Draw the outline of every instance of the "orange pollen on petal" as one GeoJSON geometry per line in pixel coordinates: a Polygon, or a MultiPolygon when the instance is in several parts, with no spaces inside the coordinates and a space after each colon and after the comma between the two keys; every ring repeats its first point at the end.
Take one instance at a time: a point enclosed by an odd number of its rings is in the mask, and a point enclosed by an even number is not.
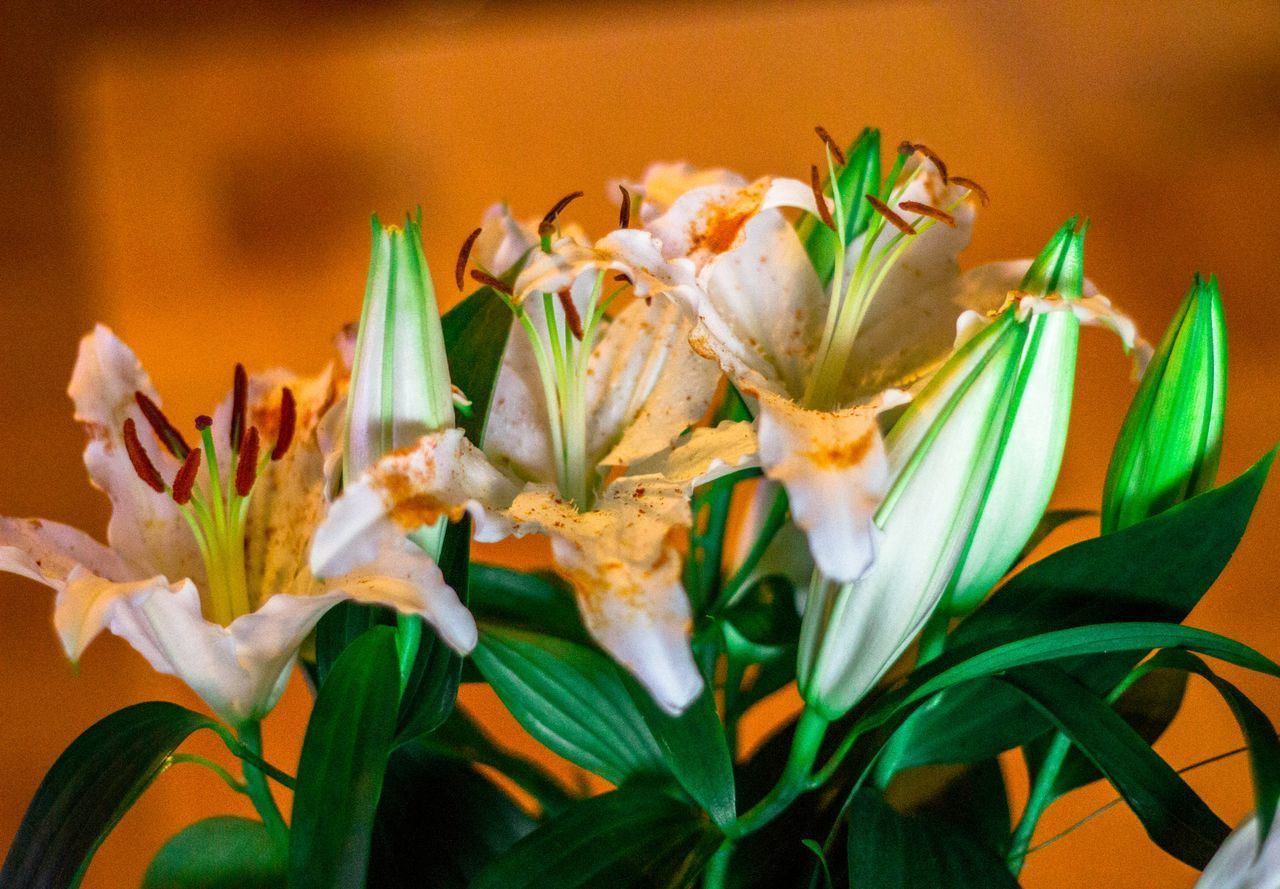
{"type": "Polygon", "coordinates": [[[741,191],[729,204],[708,204],[692,222],[690,228],[691,251],[703,250],[718,255],[732,249],[745,225],[760,211],[765,185],[761,183],[741,191]]]}
{"type": "Polygon", "coordinates": [[[859,465],[867,455],[874,441],[874,430],[869,429],[856,439],[835,443],[827,446],[823,446],[805,451],[803,456],[822,469],[846,469],[859,465]]]}

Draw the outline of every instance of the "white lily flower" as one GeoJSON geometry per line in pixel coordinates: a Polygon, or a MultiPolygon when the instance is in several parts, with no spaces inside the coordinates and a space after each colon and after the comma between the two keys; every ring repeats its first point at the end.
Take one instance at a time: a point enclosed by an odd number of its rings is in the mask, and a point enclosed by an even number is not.
{"type": "Polygon", "coordinates": [[[1280,832],[1274,819],[1265,837],[1260,837],[1259,818],[1254,814],[1249,817],[1227,838],[1206,867],[1194,889],[1280,889],[1280,832]]]}
{"type": "Polygon", "coordinates": [[[556,563],[574,587],[585,625],[602,647],[639,679],[665,711],[679,713],[698,696],[704,684],[689,647],[691,616],[673,533],[691,523],[689,499],[695,485],[747,464],[755,449],[754,434],[741,423],[698,432],[671,447],[706,411],[718,380],[716,368],[693,353],[686,344],[691,322],[669,301],[634,301],[611,319],[605,313],[616,293],[604,294],[605,268],[615,268],[636,281],[636,293],[643,295],[645,278],[600,241],[593,246],[562,237],[554,254],[537,253],[511,290],[487,273],[477,277],[509,293],[516,319],[495,389],[482,453],[456,429],[424,436],[414,448],[385,456],[335,502],[314,540],[311,565],[318,576],[341,573],[366,556],[377,539],[469,512],[479,542],[537,533],[549,535],[556,563]]]}
{"type": "Polygon", "coordinates": [[[262,718],[278,700],[303,640],[328,608],[346,599],[382,604],[428,618],[452,646],[466,652],[474,643],[474,625],[430,559],[408,544],[384,547],[367,565],[354,565],[346,575],[322,581],[311,576],[306,557],[310,536],[323,511],[323,457],[315,435],[321,417],[334,401],[334,382],[328,370],[315,378],[295,378],[281,372],[250,378],[238,367],[236,391],[211,418],[196,420],[202,443],[192,449],[163,415],[154,389],[131,349],[101,325],[83,339],[69,391],[89,438],[84,457],[92,482],[111,498],[113,509],[105,546],[77,529],[35,519],[0,519],[0,569],[27,576],[56,590],[54,623],[69,658],[76,660],[103,628],[125,638],[159,671],[180,677],[222,718],[238,726],[262,718]]]}
{"type": "Polygon", "coordinates": [[[947,179],[928,151],[911,146],[877,195],[867,197],[877,208],[866,231],[853,238],[839,199],[819,207],[815,184],[767,177],[746,185],[724,177],[676,196],[665,213],[647,225],[668,260],[668,290],[697,316],[690,342],[696,351],[716,360],[740,391],[758,402],[761,459],[766,475],[786,486],[795,522],[807,532],[813,557],[823,575],[843,583],[860,577],[872,563],[877,532],[871,518],[888,485],[889,471],[876,415],[906,400],[903,389],[918,386],[952,349],[956,317],[966,309],[995,310],[1017,279],[976,289],[960,271],[955,258],[968,241],[974,210],[969,180],[947,179]],[[829,219],[849,248],[837,258],[831,286],[821,282],[795,229],[781,211],[789,206],[829,219]]]}

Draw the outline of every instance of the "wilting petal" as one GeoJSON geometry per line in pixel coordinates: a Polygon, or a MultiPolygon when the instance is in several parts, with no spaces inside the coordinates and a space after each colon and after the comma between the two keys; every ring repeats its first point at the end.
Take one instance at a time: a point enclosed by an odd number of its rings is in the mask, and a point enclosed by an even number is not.
{"type": "Polygon", "coordinates": [[[457,428],[423,437],[413,449],[386,455],[329,507],[328,514],[316,531],[312,543],[310,565],[317,577],[342,575],[375,560],[388,537],[395,538],[445,517],[456,520],[469,511],[475,523],[475,539],[490,543],[510,535],[511,527],[501,513],[519,493],[520,485],[494,468],[483,454],[457,428]]]}
{"type": "Polygon", "coordinates": [[[1266,837],[1259,843],[1259,822],[1256,814],[1246,819],[1224,842],[1206,867],[1194,889],[1280,889],[1280,831],[1274,822],[1266,837]]]}
{"type": "Polygon", "coordinates": [[[744,177],[722,168],[697,168],[686,162],[671,163],[656,163],[648,166],[640,182],[622,182],[640,202],[639,217],[642,223],[648,224],[665,212],[680,196],[693,189],[706,186],[719,186],[740,188],[748,184],[744,177]]]}
{"type": "Polygon", "coordinates": [[[89,438],[83,457],[92,482],[112,499],[112,512],[107,535],[109,545],[128,563],[133,576],[160,574],[203,582],[205,569],[192,535],[171,498],[153,491],[137,477],[125,449],[122,430],[126,419],[133,418],[144,446],[165,479],[172,479],[178,462],[158,446],[133,398],[139,390],[159,404],[159,398],[134,353],[105,326],[99,325],[82,339],[68,391],[74,402],[76,419],[84,426],[89,438]]]}
{"type": "Polygon", "coordinates": [[[720,375],[717,366],[694,353],[687,344],[691,325],[679,307],[666,300],[632,303],[608,324],[592,352],[587,374],[587,456],[593,463],[622,467],[660,452],[706,412],[720,375]]]}
{"type": "Polygon", "coordinates": [[[602,647],[644,685],[658,704],[668,713],[679,714],[700,694],[704,684],[690,651],[691,612],[681,580],[682,562],[668,535],[672,529],[670,507],[688,512],[687,500],[674,491],[665,497],[640,487],[615,484],[605,491],[593,512],[581,513],[546,488],[526,490],[512,505],[510,516],[521,525],[521,532],[540,531],[551,536],[556,565],[573,586],[585,625],[602,647]]]}
{"type": "Polygon", "coordinates": [[[874,402],[835,412],[808,411],[781,397],[765,393],[760,400],[759,427],[760,458],[768,478],[781,482],[787,490],[793,522],[807,535],[814,559],[823,576],[844,583],[858,578],[872,565],[878,532],[872,517],[887,491],[890,470],[876,418],[879,413],[906,401],[903,395],[891,389],[874,402]]]}

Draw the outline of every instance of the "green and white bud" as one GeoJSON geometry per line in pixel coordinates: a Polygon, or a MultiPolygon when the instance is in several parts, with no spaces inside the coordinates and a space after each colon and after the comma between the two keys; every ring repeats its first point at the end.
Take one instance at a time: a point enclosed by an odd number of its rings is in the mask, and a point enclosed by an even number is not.
{"type": "Polygon", "coordinates": [[[1205,280],[1198,276],[1167,330],[1136,393],[1112,455],[1104,489],[1101,523],[1104,534],[1119,530],[1161,512],[1213,486],[1222,442],[1226,392],[1227,348],[1221,301],[1216,278],[1205,280]]]}
{"type": "Polygon", "coordinates": [[[415,444],[424,434],[448,428],[454,425],[453,394],[436,296],[422,246],[420,220],[406,216],[405,226],[383,226],[375,216],[372,221],[372,254],[353,363],[348,398],[343,474],[349,484],[385,453],[415,444]]]}
{"type": "Polygon", "coordinates": [[[939,606],[953,608],[958,594],[977,600],[1010,565],[1043,513],[1061,458],[1073,382],[1079,321],[1074,312],[1060,309],[1082,292],[1082,235],[1073,220],[1062,228],[1023,278],[1023,292],[962,344],[900,417],[886,438],[892,485],[875,518],[883,534],[875,565],[865,577],[848,584],[815,583],[809,595],[801,636],[798,671],[800,691],[810,708],[828,719],[837,719],[873,688],[905,650],[939,606]]]}

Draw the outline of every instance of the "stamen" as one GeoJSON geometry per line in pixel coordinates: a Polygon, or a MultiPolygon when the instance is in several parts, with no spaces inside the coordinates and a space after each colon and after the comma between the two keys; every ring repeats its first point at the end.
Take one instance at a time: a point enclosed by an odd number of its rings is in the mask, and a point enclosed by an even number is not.
{"type": "Polygon", "coordinates": [[[546,214],[540,224],[538,230],[540,236],[546,236],[551,233],[559,216],[571,202],[583,196],[584,192],[576,191],[560,199],[546,214]]]}
{"type": "Polygon", "coordinates": [[[515,296],[512,286],[489,274],[479,270],[473,269],[469,273],[472,279],[485,286],[487,286],[509,297],[515,296]]]}
{"type": "Polygon", "coordinates": [[[557,293],[566,321],[575,339],[582,342],[584,335],[580,315],[573,301],[571,293],[567,288],[557,293]]]}
{"type": "Polygon", "coordinates": [[[174,500],[178,505],[184,505],[191,500],[201,460],[201,451],[198,449],[189,451],[176,475],[172,486],[171,493],[174,500]]]}
{"type": "Polygon", "coordinates": [[[622,199],[619,218],[619,229],[629,229],[631,210],[631,196],[628,190],[625,186],[619,185],[619,189],[621,193],[622,199]]]}
{"type": "Polygon", "coordinates": [[[950,183],[954,184],[967,189],[978,197],[982,206],[987,206],[989,202],[989,198],[988,194],[984,188],[974,181],[968,178],[959,176],[954,176],[949,179],[950,183]]]}
{"type": "Polygon", "coordinates": [[[904,234],[917,235],[917,230],[875,195],[867,194],[866,199],[878,213],[882,215],[886,220],[904,234]]]}
{"type": "Polygon", "coordinates": [[[811,165],[811,186],[819,214],[824,224],[833,231],[837,229],[832,217],[822,190],[818,169],[816,165],[811,165]]]}
{"type": "Polygon", "coordinates": [[[190,448],[180,433],[171,423],[161,410],[157,404],[141,391],[135,391],[135,400],[143,414],[159,440],[171,454],[179,459],[185,458],[190,448]]]}
{"type": "Polygon", "coordinates": [[[956,228],[956,220],[951,214],[929,205],[913,201],[903,201],[898,204],[899,209],[911,212],[937,220],[952,228],[956,228]]]}
{"type": "Polygon", "coordinates": [[[475,242],[482,232],[482,228],[478,227],[468,235],[461,248],[457,261],[455,271],[455,280],[459,291],[463,290],[465,281],[464,274],[470,254],[475,242]]]}
{"type": "Polygon", "coordinates": [[[158,493],[165,493],[165,484],[138,437],[136,425],[132,418],[128,418],[124,421],[123,433],[126,450],[135,472],[141,480],[158,493]]]}
{"type": "Polygon", "coordinates": [[[624,273],[616,273],[613,278],[614,281],[634,286],[634,283],[630,276],[624,273]]]}
{"type": "Polygon", "coordinates": [[[256,427],[252,426],[244,436],[235,475],[235,491],[241,497],[246,497],[251,491],[256,480],[259,445],[259,435],[256,427]]]}
{"type": "Polygon", "coordinates": [[[903,142],[899,149],[901,152],[905,148],[909,147],[910,151],[903,153],[913,153],[917,152],[923,155],[935,165],[944,182],[948,182],[949,180],[947,168],[940,156],[926,145],[919,143],[903,142]]]}
{"type": "Polygon", "coordinates": [[[207,429],[212,425],[212,418],[207,415],[198,415],[195,420],[195,426],[197,430],[202,432],[207,429]]]}
{"type": "Polygon", "coordinates": [[[234,450],[239,449],[245,434],[245,420],[247,405],[247,374],[242,364],[237,363],[234,375],[232,410],[229,434],[230,447],[234,450]]]}
{"type": "Polygon", "coordinates": [[[271,461],[278,461],[286,454],[292,442],[296,427],[296,404],[291,388],[285,387],[282,391],[280,408],[278,436],[270,457],[271,461]]]}
{"type": "Polygon", "coordinates": [[[818,136],[832,153],[837,162],[841,166],[846,165],[846,159],[844,154],[835,141],[825,129],[821,125],[815,127],[815,131],[818,136]]]}

